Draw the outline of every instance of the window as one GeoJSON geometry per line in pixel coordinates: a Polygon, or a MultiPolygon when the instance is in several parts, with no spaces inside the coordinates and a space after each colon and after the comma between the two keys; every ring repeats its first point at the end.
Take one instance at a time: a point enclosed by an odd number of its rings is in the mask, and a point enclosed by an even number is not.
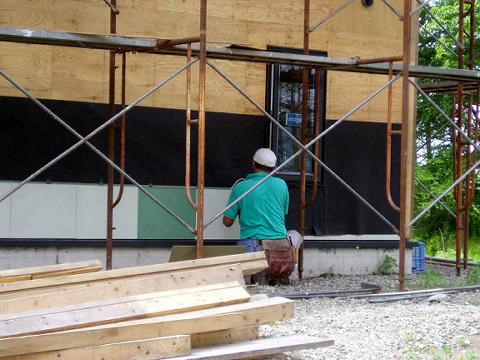
{"type": "MultiPolygon", "coordinates": [[[[268,102],[270,113],[293,135],[300,140],[301,137],[303,77],[303,67],[292,65],[273,65],[269,67],[268,102]]],[[[307,142],[313,138],[314,132],[315,89],[316,77],[320,77],[320,132],[325,128],[325,91],[326,75],[324,70],[311,69],[309,80],[309,94],[307,114],[307,142]]],[[[298,150],[298,145],[293,142],[284,132],[273,125],[271,129],[271,147],[277,153],[278,159],[278,165],[286,160],[298,150]]],[[[298,175],[300,170],[300,165],[301,157],[299,156],[285,166],[280,173],[286,175],[298,175]]],[[[307,156],[306,172],[312,176],[313,168],[313,159],[307,156]]],[[[320,148],[320,158],[322,159],[323,152],[320,148]]],[[[274,49],[274,51],[286,51],[282,50],[274,49]]],[[[313,151],[313,145],[310,149],[313,151]]],[[[319,55],[326,55],[322,53],[319,55]]]]}

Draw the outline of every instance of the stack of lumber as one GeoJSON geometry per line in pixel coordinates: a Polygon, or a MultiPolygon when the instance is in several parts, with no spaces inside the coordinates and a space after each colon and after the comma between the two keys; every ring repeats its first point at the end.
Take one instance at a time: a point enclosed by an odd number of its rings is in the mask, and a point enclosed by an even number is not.
{"type": "Polygon", "coordinates": [[[93,260],[91,261],[87,261],[63,264],[52,265],[48,266],[33,267],[0,271],[0,283],[7,283],[30,280],[77,274],[96,272],[102,270],[102,264],[97,260],[93,260]]]}
{"type": "Polygon", "coordinates": [[[263,270],[267,264],[263,253],[253,253],[114,270],[110,271],[0,284],[0,360],[78,359],[129,360],[173,358],[182,359],[239,359],[270,355],[281,352],[329,345],[333,342],[310,337],[291,337],[280,339],[259,339],[258,325],[293,317],[294,302],[283,298],[251,297],[245,289],[243,277],[263,270]]]}

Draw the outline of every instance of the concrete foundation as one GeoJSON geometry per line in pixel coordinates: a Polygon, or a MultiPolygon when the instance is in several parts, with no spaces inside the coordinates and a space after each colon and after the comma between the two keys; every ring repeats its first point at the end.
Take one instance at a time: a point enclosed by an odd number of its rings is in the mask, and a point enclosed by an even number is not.
{"type": "MultiPolygon", "coordinates": [[[[373,274],[384,260],[386,255],[393,257],[398,260],[398,249],[373,248],[375,249],[339,248],[324,249],[305,248],[304,261],[305,277],[314,277],[324,274],[359,275],[373,274]]],[[[100,247],[70,247],[66,248],[56,247],[1,247],[0,252],[0,269],[7,269],[36,266],[96,259],[101,260],[105,267],[105,249],[100,247]]],[[[120,247],[113,250],[113,268],[120,268],[155,264],[167,262],[170,254],[170,248],[154,247],[120,247]]],[[[410,274],[412,266],[411,259],[411,250],[407,249],[406,258],[406,274],[410,274]]]]}

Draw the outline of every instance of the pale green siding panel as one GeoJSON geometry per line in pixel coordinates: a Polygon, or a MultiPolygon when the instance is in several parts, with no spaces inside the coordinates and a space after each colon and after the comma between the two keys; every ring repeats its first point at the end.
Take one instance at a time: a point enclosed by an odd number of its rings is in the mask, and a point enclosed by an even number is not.
{"type": "MultiPolygon", "coordinates": [[[[191,233],[181,224],[142,192],[139,192],[138,205],[138,239],[194,239],[194,235],[191,233]]],[[[188,223],[195,228],[195,213],[186,200],[185,192],[183,187],[149,187],[148,190],[159,200],[175,213],[179,215],[188,223]]],[[[195,199],[195,189],[192,189],[192,194],[195,199]]]]}

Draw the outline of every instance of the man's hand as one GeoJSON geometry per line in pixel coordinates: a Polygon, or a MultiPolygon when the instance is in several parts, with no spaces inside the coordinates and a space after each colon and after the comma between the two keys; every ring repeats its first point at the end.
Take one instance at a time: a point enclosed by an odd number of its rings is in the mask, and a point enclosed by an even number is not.
{"type": "Polygon", "coordinates": [[[234,221],[234,220],[229,218],[229,217],[224,216],[223,218],[223,222],[224,226],[229,227],[233,225],[234,221]]]}

